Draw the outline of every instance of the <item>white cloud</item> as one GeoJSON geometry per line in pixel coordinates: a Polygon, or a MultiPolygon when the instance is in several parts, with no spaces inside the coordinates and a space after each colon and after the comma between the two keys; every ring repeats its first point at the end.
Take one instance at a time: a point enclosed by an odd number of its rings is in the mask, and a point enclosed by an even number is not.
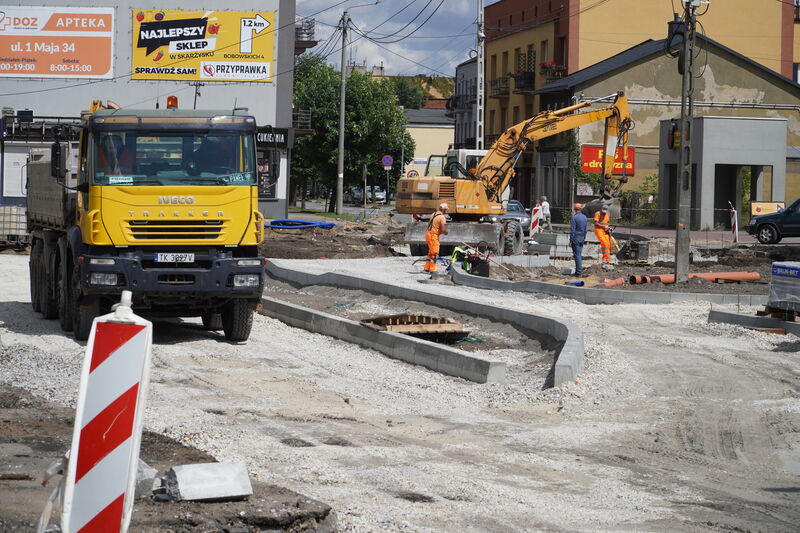
{"type": "MultiPolygon", "coordinates": [[[[398,41],[377,44],[352,33],[353,53],[347,56],[360,65],[366,62],[367,68],[383,63],[387,74],[415,74],[419,73],[454,76],[456,65],[468,58],[468,51],[474,47],[474,24],[477,3],[473,0],[445,0],[437,12],[412,36],[398,41]]],[[[312,52],[321,50],[323,42],[331,36],[343,13],[346,9],[354,25],[364,32],[375,29],[375,38],[400,31],[397,36],[385,39],[391,41],[409,34],[428,18],[438,1],[433,0],[421,16],[402,29],[427,4],[429,0],[383,0],[380,4],[364,6],[367,1],[352,0],[336,7],[336,0],[297,0],[297,15],[312,16],[317,21],[316,38],[320,43],[312,52]],[[406,5],[410,6],[385,24],[381,24],[406,5]]],[[[338,67],[340,60],[340,43],[328,50],[337,50],[329,56],[328,61],[338,67]]]]}

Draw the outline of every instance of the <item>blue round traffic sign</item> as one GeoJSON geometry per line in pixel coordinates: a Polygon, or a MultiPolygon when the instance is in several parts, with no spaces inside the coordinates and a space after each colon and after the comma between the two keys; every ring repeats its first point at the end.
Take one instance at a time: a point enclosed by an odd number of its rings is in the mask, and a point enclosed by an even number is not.
{"type": "Polygon", "coordinates": [[[382,162],[383,166],[392,166],[393,164],[393,157],[390,155],[384,155],[382,158],[382,162]]]}

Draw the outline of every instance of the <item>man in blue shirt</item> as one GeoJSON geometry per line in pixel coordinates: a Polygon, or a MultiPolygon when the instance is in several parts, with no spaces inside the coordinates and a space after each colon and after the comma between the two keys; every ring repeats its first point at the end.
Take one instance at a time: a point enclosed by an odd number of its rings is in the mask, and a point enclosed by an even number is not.
{"type": "Polygon", "coordinates": [[[583,206],[579,203],[575,203],[573,207],[575,213],[571,220],[570,229],[570,245],[572,249],[576,267],[575,270],[575,276],[582,276],[582,250],[585,240],[587,229],[587,218],[581,211],[583,206]]]}

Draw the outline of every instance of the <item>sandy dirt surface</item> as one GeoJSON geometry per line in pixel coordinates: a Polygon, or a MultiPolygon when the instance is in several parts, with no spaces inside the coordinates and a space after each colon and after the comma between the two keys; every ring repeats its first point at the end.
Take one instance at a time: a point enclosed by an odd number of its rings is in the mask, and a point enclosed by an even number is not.
{"type": "MultiPolygon", "coordinates": [[[[293,328],[258,315],[249,342],[229,344],[217,334],[204,331],[197,320],[159,322],[156,326],[151,393],[145,420],[147,429],[193,446],[220,460],[245,460],[255,480],[288,488],[333,506],[341,531],[795,531],[800,520],[800,408],[798,339],[706,322],[708,306],[694,304],[587,306],[571,301],[519,293],[500,293],[427,282],[410,258],[392,257],[361,260],[287,261],[281,263],[312,272],[337,271],[571,320],[584,329],[587,363],[577,383],[543,391],[522,375],[504,384],[474,384],[390,359],[369,350],[293,328]]],[[[8,350],[0,362],[1,380],[62,405],[73,406],[82,346],[61,333],[56,321],[43,321],[32,312],[27,292],[26,257],[0,256],[0,339],[8,350]]]]}

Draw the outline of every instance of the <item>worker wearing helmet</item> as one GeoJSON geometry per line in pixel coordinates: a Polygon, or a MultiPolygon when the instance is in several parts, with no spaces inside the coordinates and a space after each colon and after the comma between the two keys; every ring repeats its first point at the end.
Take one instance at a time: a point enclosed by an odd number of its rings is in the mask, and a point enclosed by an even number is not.
{"type": "Polygon", "coordinates": [[[439,236],[449,234],[446,225],[446,215],[449,208],[448,203],[441,203],[438,208],[431,216],[426,232],[425,236],[428,249],[424,270],[434,274],[437,270],[437,260],[440,249],[439,236]]]}
{"type": "Polygon", "coordinates": [[[611,248],[610,241],[610,229],[609,224],[610,220],[609,209],[608,205],[603,205],[601,209],[595,213],[593,221],[594,225],[594,233],[600,243],[602,262],[607,264],[610,263],[610,252],[611,248]]]}

